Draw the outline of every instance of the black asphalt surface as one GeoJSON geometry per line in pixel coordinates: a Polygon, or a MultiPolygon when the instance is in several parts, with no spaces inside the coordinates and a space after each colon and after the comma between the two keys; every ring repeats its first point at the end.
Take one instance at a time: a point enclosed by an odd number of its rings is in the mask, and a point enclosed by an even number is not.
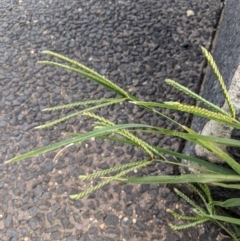
{"type": "MultiPolygon", "coordinates": [[[[40,65],[37,61],[45,58],[41,51],[50,50],[63,54],[93,68],[136,96],[144,100],[160,101],[175,100],[193,103],[191,100],[168,87],[164,82],[164,78],[173,78],[196,92],[200,89],[205,62],[200,52],[199,44],[210,48],[223,6],[220,0],[191,1],[183,0],[179,1],[147,0],[87,0],[69,1],[1,0],[0,9],[0,138],[0,240],[43,241],[53,240],[80,241],[120,241],[129,240],[138,241],[161,240],[165,241],[190,240],[226,240],[215,226],[207,225],[176,232],[167,227],[169,222],[178,223],[165,211],[169,208],[187,211],[190,207],[175,195],[168,186],[148,185],[126,185],[114,183],[80,200],[73,201],[67,196],[86,188],[85,184],[78,179],[79,175],[98,170],[105,169],[113,165],[142,158],[142,152],[131,147],[118,145],[105,141],[88,142],[70,147],[54,160],[56,152],[37,157],[20,163],[7,164],[3,162],[18,154],[52,143],[65,137],[64,133],[72,131],[81,132],[89,128],[89,118],[74,118],[53,129],[37,131],[32,128],[66,114],[60,112],[50,113],[40,112],[44,108],[70,102],[114,96],[111,92],[75,74],[57,68],[40,65]]],[[[102,109],[101,114],[118,123],[135,122],[173,128],[169,122],[128,104],[102,109]]],[[[150,136],[148,140],[155,144],[179,151],[183,144],[178,140],[164,137],[150,136]]],[[[174,172],[172,168],[162,164],[157,164],[139,171],[137,175],[157,174],[170,174],[174,172]]],[[[183,124],[190,124],[189,116],[178,113],[170,113],[173,118],[183,124]]]]}

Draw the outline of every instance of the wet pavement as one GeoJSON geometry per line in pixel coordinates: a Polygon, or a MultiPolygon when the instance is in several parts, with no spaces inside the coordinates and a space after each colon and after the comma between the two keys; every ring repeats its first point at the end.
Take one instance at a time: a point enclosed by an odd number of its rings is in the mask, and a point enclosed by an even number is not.
{"type": "MultiPolygon", "coordinates": [[[[20,153],[24,153],[37,147],[43,146],[64,138],[66,132],[82,132],[89,128],[89,118],[73,118],[55,128],[37,131],[32,128],[70,112],[45,113],[40,111],[47,107],[75,101],[114,96],[114,94],[75,74],[57,68],[40,65],[37,61],[45,58],[41,51],[50,50],[63,54],[93,68],[136,96],[144,100],[160,101],[175,100],[193,103],[190,99],[165,85],[164,78],[173,78],[196,92],[200,89],[205,63],[200,51],[199,45],[210,48],[222,9],[222,4],[220,0],[197,1],[193,3],[189,1],[138,0],[82,1],[36,1],[32,0],[18,1],[2,0],[0,7],[0,115],[0,240],[45,241],[49,240],[84,241],[90,240],[115,241],[134,240],[138,241],[161,240],[165,241],[190,240],[224,240],[218,229],[210,224],[178,232],[172,231],[168,226],[169,222],[177,222],[166,212],[166,208],[175,208],[181,211],[190,209],[188,205],[177,197],[168,186],[148,185],[127,185],[113,183],[80,200],[73,201],[68,196],[87,187],[77,177],[94,170],[101,170],[117,164],[140,159],[143,154],[137,149],[105,141],[87,142],[66,149],[55,161],[56,152],[37,157],[17,164],[4,164],[5,161],[20,153]]],[[[118,123],[137,122],[172,128],[171,124],[129,104],[123,104],[101,109],[101,114],[118,123]]],[[[151,136],[151,143],[180,151],[182,144],[178,139],[170,139],[166,137],[151,136]]],[[[170,167],[162,164],[157,164],[139,171],[138,175],[157,174],[170,174],[175,171],[170,167]]],[[[168,113],[182,124],[190,124],[190,117],[182,113],[168,113]]]]}

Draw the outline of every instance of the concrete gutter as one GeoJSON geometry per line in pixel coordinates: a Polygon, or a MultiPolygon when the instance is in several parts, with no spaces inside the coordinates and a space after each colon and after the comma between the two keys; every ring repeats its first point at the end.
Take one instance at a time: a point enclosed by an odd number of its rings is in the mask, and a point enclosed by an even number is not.
{"type": "MultiPolygon", "coordinates": [[[[228,89],[228,91],[236,109],[238,119],[240,116],[240,13],[240,5],[239,0],[227,0],[222,15],[221,23],[218,30],[213,46],[212,53],[215,60],[219,68],[228,89]]],[[[227,110],[227,104],[226,104],[219,84],[212,70],[208,66],[200,94],[200,95],[215,104],[227,110]]],[[[208,121],[205,119],[198,117],[194,117],[192,123],[191,128],[197,132],[206,135],[213,135],[223,137],[231,137],[232,129],[221,126],[212,121],[208,121]]],[[[193,143],[187,142],[183,152],[189,155],[195,155],[215,162],[220,160],[217,158],[210,153],[194,145],[193,143]]]]}

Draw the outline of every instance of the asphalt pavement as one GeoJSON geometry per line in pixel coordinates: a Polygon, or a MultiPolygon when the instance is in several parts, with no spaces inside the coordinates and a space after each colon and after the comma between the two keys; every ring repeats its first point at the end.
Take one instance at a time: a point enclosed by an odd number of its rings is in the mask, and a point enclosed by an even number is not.
{"type": "MultiPolygon", "coordinates": [[[[96,192],[76,201],[70,200],[69,195],[84,189],[86,185],[78,179],[79,175],[107,168],[120,163],[142,159],[143,153],[139,150],[131,147],[100,140],[95,142],[89,141],[66,149],[58,158],[54,159],[56,152],[51,153],[18,163],[8,164],[3,163],[18,154],[23,153],[65,138],[65,132],[83,132],[90,129],[88,118],[73,118],[57,127],[39,131],[34,130],[34,127],[71,112],[61,112],[47,113],[40,111],[47,107],[77,101],[115,96],[113,93],[75,74],[53,67],[42,66],[38,61],[44,59],[43,50],[51,50],[74,59],[94,69],[110,79],[132,94],[144,100],[158,101],[175,100],[187,103],[195,103],[191,99],[178,93],[164,83],[165,78],[172,78],[194,91],[199,92],[203,79],[206,63],[200,51],[200,44],[210,50],[224,5],[220,0],[191,1],[185,0],[178,1],[150,0],[87,0],[69,1],[1,0],[0,5],[0,182],[0,240],[5,241],[46,241],[50,240],[83,241],[148,241],[227,240],[214,225],[206,225],[180,231],[172,231],[167,224],[179,222],[165,211],[169,208],[187,212],[190,207],[172,192],[170,186],[148,185],[127,185],[113,183],[96,192]]],[[[99,113],[117,123],[137,122],[172,128],[172,124],[130,104],[124,104],[102,109],[99,113]]],[[[184,144],[179,140],[161,136],[146,137],[153,144],[180,151],[184,144]]],[[[176,170],[164,164],[156,164],[138,171],[138,175],[173,174],[176,170]]],[[[183,124],[189,125],[192,118],[185,114],[164,111],[183,124]]]]}

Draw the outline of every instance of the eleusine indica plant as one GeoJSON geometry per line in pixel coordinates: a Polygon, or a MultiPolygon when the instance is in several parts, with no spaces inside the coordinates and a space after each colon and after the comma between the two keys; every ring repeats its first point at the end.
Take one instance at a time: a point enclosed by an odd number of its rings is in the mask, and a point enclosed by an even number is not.
{"type": "Polygon", "coordinates": [[[169,184],[180,183],[189,185],[203,203],[199,205],[180,191],[175,189],[176,193],[192,206],[193,216],[189,216],[169,210],[173,215],[188,222],[181,225],[169,224],[175,230],[187,228],[209,221],[213,222],[221,227],[234,240],[240,240],[240,230],[237,225],[240,225],[240,219],[229,216],[224,209],[239,206],[240,202],[240,198],[232,198],[222,202],[213,200],[208,185],[211,185],[234,189],[240,189],[240,164],[215,144],[219,144],[236,147],[240,147],[240,141],[236,140],[212,136],[206,136],[198,134],[193,130],[185,126],[180,124],[158,110],[162,108],[185,112],[211,120],[236,129],[240,129],[240,123],[235,117],[235,110],[229,96],[222,77],[211,55],[205,48],[201,47],[203,53],[214,72],[221,87],[229,108],[229,112],[227,112],[176,82],[169,79],[165,80],[167,84],[200,102],[207,107],[201,108],[196,106],[175,102],[169,102],[159,103],[142,101],[128,93],[110,80],[78,62],[56,53],[49,51],[44,51],[44,53],[61,61],[61,63],[57,62],[44,60],[39,63],[59,67],[67,70],[72,71],[92,80],[116,93],[118,97],[112,98],[96,99],[48,108],[42,111],[55,111],[70,108],[84,106],[84,109],[37,127],[37,129],[49,128],[75,116],[87,116],[94,119],[93,130],[83,134],[73,133],[70,138],[55,143],[12,158],[9,162],[15,162],[36,156],[53,150],[60,149],[59,154],[63,148],[79,143],[92,138],[100,138],[112,141],[123,143],[141,148],[147,155],[146,160],[140,160],[117,166],[101,171],[78,177],[84,181],[96,178],[103,177],[101,182],[81,192],[70,196],[71,199],[78,199],[92,192],[113,181],[119,181],[127,183],[146,184],[169,184]],[[126,101],[130,102],[149,111],[153,112],[157,115],[166,118],[181,128],[182,131],[175,131],[151,125],[130,123],[128,124],[116,124],[94,113],[95,110],[126,101]],[[201,146],[216,154],[220,159],[226,163],[229,167],[223,167],[196,157],[185,155],[185,154],[148,144],[147,142],[136,136],[136,132],[146,133],[163,134],[182,138],[201,146]],[[170,165],[178,165],[186,170],[185,174],[179,175],[166,175],[137,177],[127,176],[130,172],[153,163],[154,162],[163,162],[170,165]],[[189,168],[185,163],[169,161],[167,156],[171,156],[179,160],[186,160],[195,164],[196,173],[189,172],[189,168]]]}

